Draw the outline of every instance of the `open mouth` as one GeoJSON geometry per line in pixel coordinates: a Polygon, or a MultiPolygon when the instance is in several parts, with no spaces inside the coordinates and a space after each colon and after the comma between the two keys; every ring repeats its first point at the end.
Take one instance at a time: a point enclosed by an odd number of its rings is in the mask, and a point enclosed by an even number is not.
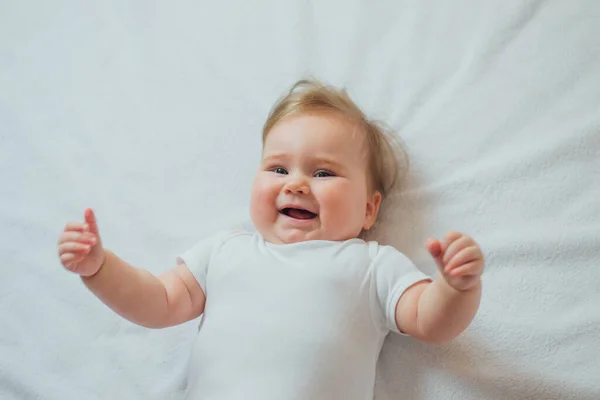
{"type": "Polygon", "coordinates": [[[311,212],[307,210],[298,208],[284,208],[279,212],[289,217],[296,219],[302,220],[306,220],[316,218],[317,214],[311,212]]]}

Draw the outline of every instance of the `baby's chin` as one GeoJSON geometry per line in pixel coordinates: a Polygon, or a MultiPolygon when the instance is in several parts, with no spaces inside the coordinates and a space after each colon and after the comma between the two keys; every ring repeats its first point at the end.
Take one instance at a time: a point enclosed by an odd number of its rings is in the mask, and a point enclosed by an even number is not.
{"type": "Polygon", "coordinates": [[[267,239],[267,241],[279,244],[291,244],[309,241],[314,240],[320,240],[319,235],[311,234],[311,232],[293,231],[284,231],[272,235],[272,240],[267,239]]]}
{"type": "Polygon", "coordinates": [[[304,231],[297,229],[287,229],[285,230],[277,230],[266,232],[259,231],[265,240],[270,243],[279,244],[290,244],[316,240],[333,241],[343,241],[358,237],[353,235],[346,235],[340,232],[334,232],[334,233],[319,231],[321,230],[313,231],[304,231]]]}
{"type": "Polygon", "coordinates": [[[320,235],[318,235],[318,232],[308,232],[295,229],[287,229],[283,230],[279,229],[257,229],[265,241],[270,243],[277,244],[290,244],[304,242],[314,240],[320,240],[320,235]]]}

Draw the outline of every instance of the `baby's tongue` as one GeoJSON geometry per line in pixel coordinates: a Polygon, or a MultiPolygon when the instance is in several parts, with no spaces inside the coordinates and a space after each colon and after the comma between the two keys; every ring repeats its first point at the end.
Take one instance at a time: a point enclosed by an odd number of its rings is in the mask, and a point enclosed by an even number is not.
{"type": "Polygon", "coordinates": [[[291,217],[297,219],[309,219],[315,217],[315,214],[312,213],[306,210],[296,209],[289,209],[288,214],[291,217]]]}

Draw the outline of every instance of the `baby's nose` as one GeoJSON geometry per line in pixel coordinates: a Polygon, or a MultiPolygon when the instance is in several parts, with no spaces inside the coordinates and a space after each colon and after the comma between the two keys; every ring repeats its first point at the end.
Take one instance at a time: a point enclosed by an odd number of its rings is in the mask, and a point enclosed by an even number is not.
{"type": "Polygon", "coordinates": [[[299,178],[294,178],[289,181],[284,188],[284,192],[287,194],[310,194],[310,188],[308,184],[305,179],[299,178]]]}

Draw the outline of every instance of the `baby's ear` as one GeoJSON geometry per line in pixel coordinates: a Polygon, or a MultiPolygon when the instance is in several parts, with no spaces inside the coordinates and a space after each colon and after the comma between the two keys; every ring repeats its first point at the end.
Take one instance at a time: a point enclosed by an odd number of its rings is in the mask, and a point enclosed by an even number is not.
{"type": "Polygon", "coordinates": [[[367,200],[366,208],[365,221],[364,226],[363,224],[363,229],[367,230],[372,227],[376,220],[381,203],[382,199],[382,195],[379,191],[375,191],[367,200]]]}

